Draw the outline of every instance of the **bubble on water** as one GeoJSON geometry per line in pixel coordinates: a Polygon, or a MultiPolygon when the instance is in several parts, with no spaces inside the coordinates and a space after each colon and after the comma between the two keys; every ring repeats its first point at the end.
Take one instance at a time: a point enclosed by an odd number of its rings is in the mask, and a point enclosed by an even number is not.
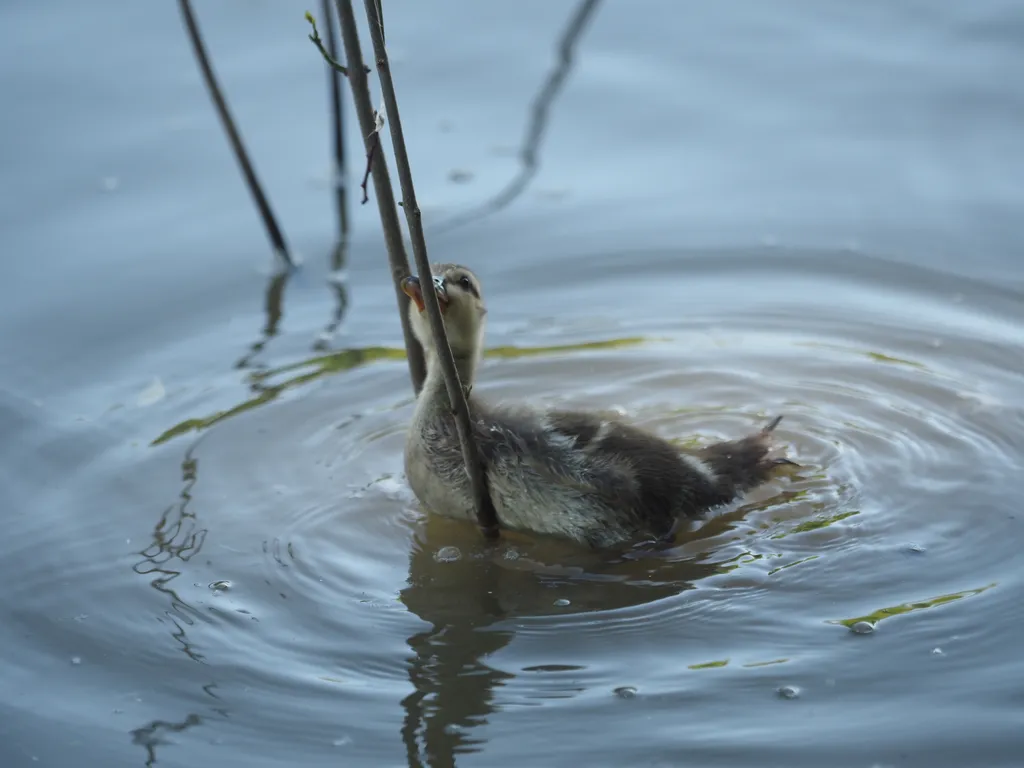
{"type": "Polygon", "coordinates": [[[514,561],[520,559],[520,554],[515,548],[509,548],[504,551],[503,556],[504,560],[514,561]]]}
{"type": "Polygon", "coordinates": [[[218,580],[209,584],[209,588],[217,594],[230,590],[233,585],[229,580],[218,580]]]}
{"type": "Polygon", "coordinates": [[[944,655],[944,651],[939,647],[936,647],[931,651],[932,655],[939,656],[940,656],[944,655]]]}
{"type": "Polygon", "coordinates": [[[349,736],[343,736],[332,741],[332,746],[337,747],[341,747],[346,746],[352,743],[352,738],[349,736]]]}
{"type": "Polygon", "coordinates": [[[146,407],[154,404],[162,400],[166,397],[166,389],[159,377],[154,377],[150,384],[137,395],[136,400],[137,407],[146,407]]]}
{"type": "Polygon", "coordinates": [[[790,685],[786,685],[778,688],[776,691],[779,697],[790,700],[798,698],[801,692],[799,687],[790,685]]]}
{"type": "Polygon", "coordinates": [[[75,656],[71,658],[71,664],[74,665],[80,665],[82,661],[81,657],[75,656]]]}
{"type": "Polygon", "coordinates": [[[446,546],[439,549],[434,556],[435,561],[444,563],[455,562],[461,559],[462,555],[461,551],[456,546],[446,546]]]}
{"type": "Polygon", "coordinates": [[[853,633],[863,635],[872,634],[875,630],[875,626],[873,623],[866,621],[858,621],[851,626],[850,629],[853,633]]]}
{"type": "Polygon", "coordinates": [[[405,496],[406,486],[401,482],[392,476],[386,476],[379,479],[375,484],[375,488],[389,498],[399,499],[405,496]]]}
{"type": "Polygon", "coordinates": [[[563,598],[559,598],[554,601],[554,605],[560,607],[565,607],[571,605],[570,600],[563,598]]]}
{"type": "Polygon", "coordinates": [[[907,548],[909,552],[916,553],[923,553],[927,550],[924,546],[916,543],[910,543],[907,548]]]}
{"type": "Polygon", "coordinates": [[[613,690],[614,695],[622,699],[632,699],[636,697],[638,688],[630,686],[621,686],[623,687],[618,687],[613,690]]]}
{"type": "Polygon", "coordinates": [[[87,620],[88,618],[88,614],[82,614],[78,615],[73,618],[77,622],[83,622],[87,620]]]}

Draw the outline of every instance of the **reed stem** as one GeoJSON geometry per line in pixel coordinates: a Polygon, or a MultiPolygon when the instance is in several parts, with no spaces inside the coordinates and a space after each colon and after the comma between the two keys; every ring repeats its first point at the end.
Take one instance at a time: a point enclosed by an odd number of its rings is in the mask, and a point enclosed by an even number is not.
{"type": "Polygon", "coordinates": [[[260,184],[220,88],[210,62],[189,0],[179,0],[179,7],[205,82],[237,160],[240,166],[251,194],[256,203],[269,238],[276,253],[289,267],[293,267],[294,263],[280,228],[260,184]]]}
{"type": "MultiPolygon", "coordinates": [[[[396,164],[414,257],[422,288],[422,293],[450,402],[455,418],[464,460],[473,491],[477,521],[485,537],[493,539],[500,535],[497,516],[488,488],[486,470],[473,437],[469,408],[446,335],[438,299],[432,287],[432,272],[428,256],[420,209],[417,203],[392,75],[384,42],[384,33],[377,0],[364,0],[379,78],[395,156],[396,164]]],[[[350,0],[336,0],[342,21],[348,14],[353,31],[355,27],[350,0]]],[[[349,81],[354,84],[352,75],[354,62],[349,58],[349,81]]]]}
{"type": "Polygon", "coordinates": [[[350,0],[336,0],[335,5],[338,15],[346,61],[347,77],[352,93],[356,113],[366,150],[379,210],[408,361],[414,392],[419,394],[425,377],[425,365],[423,351],[412,331],[408,315],[409,298],[401,289],[401,281],[411,274],[405,249],[393,191],[384,153],[375,149],[379,142],[378,129],[370,95],[367,73],[363,60],[358,31],[350,0]]]}
{"type": "MultiPolygon", "coordinates": [[[[336,199],[339,243],[343,243],[347,240],[348,230],[348,205],[347,198],[348,176],[344,138],[344,122],[343,105],[341,97],[341,74],[328,63],[327,70],[331,107],[332,141],[334,155],[333,182],[336,199]]],[[[337,37],[330,0],[321,0],[321,10],[326,23],[327,50],[332,59],[337,60],[338,54],[337,37]]],[[[332,269],[337,269],[341,266],[332,264],[332,269]]]]}

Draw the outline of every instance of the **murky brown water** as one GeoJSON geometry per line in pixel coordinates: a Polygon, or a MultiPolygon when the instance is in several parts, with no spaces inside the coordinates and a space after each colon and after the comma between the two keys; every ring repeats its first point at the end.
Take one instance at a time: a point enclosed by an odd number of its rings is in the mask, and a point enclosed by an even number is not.
{"type": "Polygon", "coordinates": [[[409,765],[1012,766],[1024,751],[1024,665],[1021,661],[1020,474],[1024,457],[1024,238],[1014,212],[1023,201],[1021,85],[1007,75],[1022,63],[1013,6],[990,1],[959,10],[912,4],[746,3],[727,13],[691,4],[595,4],[524,177],[510,201],[500,196],[521,169],[513,153],[557,60],[552,53],[573,7],[536,2],[489,9],[449,0],[430,11],[402,2],[387,11],[401,101],[435,256],[470,264],[486,282],[490,353],[476,390],[489,397],[618,409],[669,438],[701,441],[734,436],[784,412],[780,436],[803,466],[686,533],[667,554],[618,560],[514,533],[491,552],[471,526],[422,515],[403,480],[401,450],[412,403],[373,207],[354,207],[347,311],[336,335],[320,338],[335,306],[325,282],[332,239],[322,73],[297,10],[243,1],[196,8],[262,177],[306,265],[282,285],[267,281],[266,246],[214,118],[174,12],[62,3],[56,17],[24,2],[0,10],[0,34],[24,73],[5,68],[0,95],[16,108],[0,136],[25,150],[4,158],[0,483],[5,535],[0,540],[0,762],[6,766],[409,765]],[[81,63],[72,86],[66,57],[81,63]]]}

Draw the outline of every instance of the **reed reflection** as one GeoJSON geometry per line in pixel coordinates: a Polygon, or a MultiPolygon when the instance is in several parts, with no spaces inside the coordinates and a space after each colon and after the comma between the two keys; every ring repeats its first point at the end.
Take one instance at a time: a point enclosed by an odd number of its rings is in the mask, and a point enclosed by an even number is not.
{"type": "Polygon", "coordinates": [[[174,628],[171,634],[186,655],[193,660],[202,663],[205,657],[192,648],[187,636],[187,627],[192,626],[200,615],[199,611],[180,597],[172,585],[181,574],[188,562],[200,552],[206,539],[207,532],[190,506],[192,499],[192,489],[197,481],[198,460],[193,456],[198,440],[186,452],[181,465],[183,485],[178,502],[164,509],[154,527],[150,545],[139,553],[142,558],[132,568],[139,575],[153,577],[149,585],[169,599],[169,606],[164,615],[174,628]]]}
{"type": "Polygon", "coordinates": [[[576,6],[557,42],[555,63],[530,106],[527,117],[527,127],[519,153],[520,168],[516,175],[495,195],[474,209],[438,223],[434,228],[438,233],[459,227],[501,211],[522,195],[539,170],[541,149],[550,118],[551,109],[557,97],[561,92],[575,62],[576,49],[588,23],[594,15],[599,5],[599,0],[584,0],[576,6]]]}

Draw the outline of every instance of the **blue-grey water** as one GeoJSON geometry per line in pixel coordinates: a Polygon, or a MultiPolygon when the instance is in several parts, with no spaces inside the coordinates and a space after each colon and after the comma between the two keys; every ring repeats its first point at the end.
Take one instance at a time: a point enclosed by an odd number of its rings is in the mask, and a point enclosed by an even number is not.
{"type": "Polygon", "coordinates": [[[701,441],[735,436],[782,412],[781,441],[802,465],[687,533],[663,557],[617,560],[526,535],[509,535],[491,552],[471,526],[424,515],[407,489],[400,456],[412,400],[375,202],[358,205],[363,150],[345,93],[352,210],[342,323],[327,333],[337,306],[328,259],[336,243],[326,77],[298,3],[194,0],[195,9],[235,116],[301,268],[283,284],[273,281],[271,250],[201,80],[175,4],[10,0],[0,5],[0,690],[0,766],[717,766],[999,768],[1024,761],[1024,691],[1021,473],[1024,455],[1024,8],[1008,0],[965,2],[803,0],[524,2],[386,1],[387,38],[432,258],[467,263],[485,281],[491,351],[475,391],[486,397],[615,409],[667,437],[701,441]]]}

